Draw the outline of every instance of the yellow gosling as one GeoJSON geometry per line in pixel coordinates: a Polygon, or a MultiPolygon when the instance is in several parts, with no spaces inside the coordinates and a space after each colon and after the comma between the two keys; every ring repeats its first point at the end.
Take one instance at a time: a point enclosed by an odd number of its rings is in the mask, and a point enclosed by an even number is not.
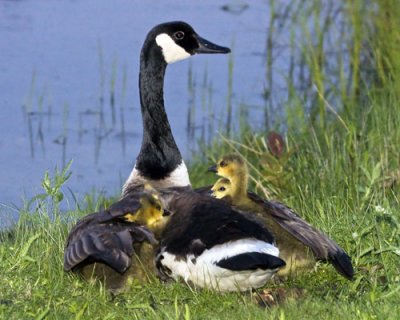
{"type": "Polygon", "coordinates": [[[140,208],[134,213],[128,213],[123,216],[127,221],[136,223],[140,225],[144,225],[158,236],[163,230],[165,226],[168,221],[168,213],[167,216],[158,195],[156,193],[152,193],[144,192],[140,199],[139,198],[140,208]]]}

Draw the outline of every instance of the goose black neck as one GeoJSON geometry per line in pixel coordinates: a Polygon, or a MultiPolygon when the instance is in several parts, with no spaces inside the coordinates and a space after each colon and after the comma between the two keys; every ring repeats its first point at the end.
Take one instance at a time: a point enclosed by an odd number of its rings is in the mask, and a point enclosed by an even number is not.
{"type": "Polygon", "coordinates": [[[148,47],[144,46],[141,53],[139,83],[141,108],[143,123],[143,138],[140,152],[137,159],[136,166],[141,175],[149,179],[158,180],[168,177],[171,172],[182,163],[182,158],[173,136],[164,105],[163,90],[165,73],[167,65],[158,46],[152,46],[148,47]]]}

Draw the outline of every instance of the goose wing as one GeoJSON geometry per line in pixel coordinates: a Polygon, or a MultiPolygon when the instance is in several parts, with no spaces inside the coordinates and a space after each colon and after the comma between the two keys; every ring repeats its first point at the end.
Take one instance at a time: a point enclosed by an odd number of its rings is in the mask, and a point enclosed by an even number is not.
{"type": "Polygon", "coordinates": [[[99,227],[93,229],[86,233],[83,233],[81,237],[67,246],[64,257],[64,268],[67,272],[85,263],[100,262],[105,263],[120,273],[122,273],[131,265],[131,257],[133,253],[132,238],[128,230],[124,230],[117,232],[109,232],[99,227]]]}
{"type": "Polygon", "coordinates": [[[124,214],[136,212],[139,209],[140,205],[137,194],[131,194],[130,196],[123,198],[110,206],[110,208],[98,212],[92,213],[78,220],[71,230],[67,238],[66,244],[68,245],[72,241],[81,237],[83,233],[97,225],[104,223],[113,222],[122,222],[124,214]]]}
{"type": "Polygon", "coordinates": [[[157,242],[152,232],[143,226],[139,226],[133,223],[122,222],[117,219],[112,220],[113,210],[108,210],[89,215],[78,221],[69,234],[66,245],[64,255],[64,269],[68,271],[76,269],[83,265],[95,262],[101,262],[108,265],[120,273],[124,273],[131,264],[131,258],[134,252],[133,243],[147,241],[153,244],[157,242]]]}
{"type": "MultiPolygon", "coordinates": [[[[118,219],[129,213],[133,214],[137,212],[140,208],[140,204],[139,200],[140,194],[138,193],[132,193],[127,196],[124,197],[118,201],[112,204],[107,210],[107,214],[110,219],[118,219]]],[[[103,221],[107,221],[107,217],[105,216],[103,221]]]]}
{"type": "Polygon", "coordinates": [[[349,279],[352,279],[354,272],[351,259],[343,249],[334,241],[321,232],[316,229],[300,217],[290,208],[280,202],[264,200],[254,193],[249,192],[248,195],[251,200],[263,206],[267,214],[272,217],[277,224],[305,245],[311,249],[318,260],[328,261],[333,264],[336,270],[345,277],[349,279]]]}
{"type": "Polygon", "coordinates": [[[207,185],[209,186],[198,187],[200,188],[193,189],[193,191],[199,194],[206,195],[211,195],[212,191],[212,189],[213,185],[207,185]]]}
{"type": "Polygon", "coordinates": [[[279,249],[274,246],[274,240],[272,234],[257,220],[242,212],[237,211],[224,201],[220,200],[191,191],[178,194],[162,194],[167,209],[173,213],[169,222],[162,235],[160,249],[156,258],[156,266],[162,279],[172,278],[176,279],[182,278],[202,287],[216,288],[221,291],[242,291],[263,286],[277,271],[281,267],[285,265],[284,261],[278,257],[279,249]]]}
{"type": "Polygon", "coordinates": [[[253,219],[235,210],[228,204],[223,201],[191,191],[183,193],[164,195],[164,199],[166,206],[173,214],[169,223],[162,236],[162,245],[167,246],[170,252],[183,255],[195,252],[199,254],[202,250],[211,248],[213,246],[245,238],[252,238],[264,241],[272,244],[274,240],[270,232],[259,223],[253,219]],[[197,238],[200,243],[204,244],[200,248],[192,241],[197,238]],[[196,250],[192,250],[195,244],[196,250]]]}

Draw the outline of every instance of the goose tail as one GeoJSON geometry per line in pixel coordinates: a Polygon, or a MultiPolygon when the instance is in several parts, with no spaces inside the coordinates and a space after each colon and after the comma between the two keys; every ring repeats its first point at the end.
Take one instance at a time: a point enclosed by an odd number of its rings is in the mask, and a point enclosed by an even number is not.
{"type": "Polygon", "coordinates": [[[336,254],[329,257],[329,261],[341,275],[350,280],[352,280],[354,275],[354,271],[351,259],[343,250],[338,251],[336,254]]]}

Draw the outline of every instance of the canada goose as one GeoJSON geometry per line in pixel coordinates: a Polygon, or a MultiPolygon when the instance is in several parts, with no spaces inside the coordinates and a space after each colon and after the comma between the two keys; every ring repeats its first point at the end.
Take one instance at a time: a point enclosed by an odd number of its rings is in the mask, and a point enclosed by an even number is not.
{"type": "Polygon", "coordinates": [[[279,249],[275,246],[273,237],[261,224],[249,217],[232,209],[230,205],[222,201],[191,191],[180,191],[175,194],[164,196],[167,208],[173,213],[170,221],[162,234],[159,253],[156,258],[156,265],[162,278],[182,279],[189,284],[213,289],[219,291],[242,291],[262,287],[285,263],[279,256],[279,249]]]}
{"type": "Polygon", "coordinates": [[[182,278],[198,286],[212,288],[223,291],[245,290],[262,286],[284,263],[279,257],[279,251],[273,244],[273,237],[262,225],[237,212],[224,202],[191,191],[188,173],[172,134],[163,103],[163,80],[167,64],[186,58],[197,53],[229,53],[230,49],[215,45],[199,37],[191,26],[183,22],[171,22],[155,26],[147,36],[141,52],[139,82],[143,123],[143,137],[141,149],[134,168],[123,188],[123,198],[128,197],[148,181],[160,192],[165,208],[171,212],[172,216],[161,237],[160,249],[156,259],[157,268],[164,278],[170,277],[175,279],[182,278]]]}
{"type": "Polygon", "coordinates": [[[123,187],[123,195],[127,194],[139,184],[149,182],[156,187],[190,186],[188,171],[173,137],[164,106],[163,94],[164,76],[168,64],[187,58],[195,54],[229,53],[231,49],[216,45],[202,38],[187,23],[178,21],[160,24],[156,26],[148,33],[141,50],[139,84],[141,109],[143,124],[143,135],[141,148],[133,170],[123,187]]]}
{"type": "Polygon", "coordinates": [[[352,279],[354,273],[350,257],[332,240],[309,224],[297,215],[292,209],[281,203],[274,201],[264,200],[255,194],[247,192],[248,184],[248,171],[247,166],[244,160],[241,156],[233,154],[222,157],[216,164],[209,168],[210,171],[214,172],[223,177],[212,187],[212,192],[215,197],[226,200],[239,209],[256,213],[257,217],[262,220],[264,224],[272,233],[276,239],[277,245],[280,251],[280,256],[286,263],[286,267],[279,271],[278,275],[283,276],[303,270],[309,269],[315,264],[315,260],[329,261],[336,269],[341,274],[348,279],[352,279]]]}
{"type": "Polygon", "coordinates": [[[66,244],[64,258],[64,271],[77,271],[87,279],[94,277],[105,281],[106,287],[112,291],[117,291],[123,288],[125,284],[135,271],[131,266],[134,254],[138,254],[141,248],[140,246],[144,241],[154,245],[158,243],[155,236],[159,236],[169,218],[169,212],[165,211],[157,194],[145,190],[131,195],[115,203],[106,210],[91,214],[79,220],[69,233],[66,244]]]}

